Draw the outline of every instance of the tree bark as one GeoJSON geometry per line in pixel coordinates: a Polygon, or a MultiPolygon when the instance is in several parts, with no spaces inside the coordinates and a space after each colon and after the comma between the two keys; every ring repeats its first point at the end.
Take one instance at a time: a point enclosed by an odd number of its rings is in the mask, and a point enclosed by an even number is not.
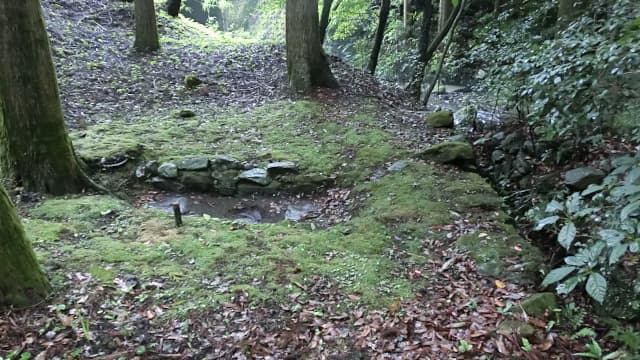
{"type": "Polygon", "coordinates": [[[171,16],[176,17],[179,15],[181,4],[181,0],[168,0],[166,5],[167,13],[171,16]]]}
{"type": "Polygon", "coordinates": [[[302,92],[308,91],[315,86],[334,88],[339,86],[331,71],[328,61],[321,47],[318,14],[318,0],[286,0],[286,44],[288,73],[290,85],[295,91],[302,92]]]}
{"type": "Polygon", "coordinates": [[[159,50],[159,41],[156,22],[156,17],[154,4],[154,0],[135,0],[134,6],[135,8],[135,41],[134,46],[137,51],[144,52],[159,50]]]}
{"type": "Polygon", "coordinates": [[[450,18],[453,8],[452,1],[450,0],[440,0],[439,3],[439,10],[438,31],[440,32],[444,29],[446,28],[449,17],[450,18]]]}
{"type": "Polygon", "coordinates": [[[371,53],[370,58],[367,69],[370,74],[374,75],[378,63],[379,55],[384,37],[387,25],[390,8],[390,0],[382,0],[380,11],[378,24],[376,34],[374,45],[371,53]]]}
{"type": "Polygon", "coordinates": [[[453,39],[455,33],[456,27],[461,17],[462,11],[465,5],[465,0],[461,0],[461,1],[458,5],[458,9],[455,13],[455,17],[453,22],[450,27],[449,36],[444,49],[442,53],[436,74],[425,96],[423,103],[424,106],[426,106],[441,74],[443,68],[443,64],[453,39]]]}
{"type": "Polygon", "coordinates": [[[22,0],[20,1],[0,1],[0,53],[2,57],[0,64],[0,182],[24,186],[26,191],[60,194],[80,192],[89,183],[77,160],[65,127],[56,78],[39,0],[22,0]]]}
{"type": "Polygon", "coordinates": [[[0,269],[0,308],[8,306],[24,306],[34,304],[45,298],[49,292],[50,288],[49,282],[40,268],[30,243],[26,237],[20,220],[16,213],[15,209],[3,187],[0,185],[0,258],[2,262],[0,269]]]}
{"type": "Polygon", "coordinates": [[[458,13],[463,10],[459,4],[451,13],[443,29],[439,31],[424,53],[420,57],[420,59],[415,66],[415,71],[412,79],[407,87],[407,91],[419,101],[421,96],[421,88],[425,70],[435,52],[451,29],[458,13]]]}
{"type": "Polygon", "coordinates": [[[320,39],[321,44],[323,44],[326,36],[326,31],[328,27],[330,20],[331,7],[333,2],[333,0],[324,0],[322,10],[320,22],[320,31],[321,41],[320,39]]]}

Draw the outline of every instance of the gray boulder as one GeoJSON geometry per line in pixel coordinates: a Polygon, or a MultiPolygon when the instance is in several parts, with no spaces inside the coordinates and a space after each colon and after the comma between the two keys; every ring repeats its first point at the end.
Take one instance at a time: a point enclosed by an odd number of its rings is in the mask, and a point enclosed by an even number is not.
{"type": "Polygon", "coordinates": [[[294,173],[298,171],[298,166],[295,162],[287,161],[280,161],[276,162],[270,163],[267,166],[267,172],[270,176],[273,175],[288,173],[294,173]]]}
{"type": "Polygon", "coordinates": [[[254,183],[259,185],[266,186],[271,182],[271,178],[269,177],[266,169],[259,168],[255,168],[250,170],[245,171],[239,174],[238,179],[254,183]]]}
{"type": "Polygon", "coordinates": [[[581,167],[570,170],[565,173],[564,179],[564,183],[569,187],[575,190],[582,190],[586,189],[589,185],[593,184],[597,184],[601,182],[606,175],[603,171],[592,167],[581,167]]]}
{"type": "Polygon", "coordinates": [[[158,174],[162,177],[170,179],[177,178],[178,176],[178,167],[172,162],[165,162],[158,167],[158,174]]]}
{"type": "Polygon", "coordinates": [[[184,158],[177,161],[176,164],[178,170],[196,171],[200,170],[204,170],[208,169],[209,165],[209,159],[201,157],[187,157],[189,158],[184,158]]]}

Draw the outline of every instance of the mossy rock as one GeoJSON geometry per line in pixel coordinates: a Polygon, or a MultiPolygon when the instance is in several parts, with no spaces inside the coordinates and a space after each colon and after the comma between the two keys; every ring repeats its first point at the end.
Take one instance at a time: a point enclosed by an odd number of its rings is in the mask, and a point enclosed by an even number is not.
{"type": "Polygon", "coordinates": [[[454,128],[454,117],[452,112],[448,111],[438,111],[428,115],[425,119],[426,125],[433,128],[454,128]]]}
{"type": "Polygon", "coordinates": [[[457,247],[469,252],[472,259],[476,262],[478,270],[483,274],[521,284],[537,284],[539,271],[545,268],[543,255],[540,250],[518,235],[515,229],[508,225],[503,225],[503,232],[479,232],[462,235],[457,241],[457,247]]]}
{"type": "Polygon", "coordinates": [[[539,316],[543,315],[547,311],[551,311],[557,307],[557,303],[556,298],[554,293],[548,292],[541,293],[537,293],[532,295],[521,303],[521,308],[526,314],[534,316],[539,316]]]}
{"type": "Polygon", "coordinates": [[[192,89],[201,84],[202,84],[202,80],[201,80],[197,77],[193,75],[186,75],[184,79],[184,84],[186,88],[191,89],[192,89]]]}
{"type": "Polygon", "coordinates": [[[497,333],[505,336],[516,335],[524,337],[530,336],[535,333],[535,328],[527,323],[525,322],[513,319],[506,319],[501,322],[497,329],[497,333]]]}
{"type": "Polygon", "coordinates": [[[418,156],[424,160],[437,162],[441,163],[462,163],[474,161],[475,157],[472,145],[466,142],[458,142],[454,141],[452,142],[444,142],[434,145],[423,152],[418,156]]]}

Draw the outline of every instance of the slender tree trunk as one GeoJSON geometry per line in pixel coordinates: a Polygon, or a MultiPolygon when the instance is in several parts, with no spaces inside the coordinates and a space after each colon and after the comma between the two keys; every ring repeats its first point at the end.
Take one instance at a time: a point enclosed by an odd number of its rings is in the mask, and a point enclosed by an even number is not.
{"type": "Polygon", "coordinates": [[[320,22],[320,28],[321,44],[323,44],[326,36],[326,31],[328,27],[330,20],[331,7],[333,2],[333,0],[324,0],[322,10],[320,22]]]}
{"type": "Polygon", "coordinates": [[[579,16],[583,9],[587,9],[591,6],[588,0],[558,0],[558,21],[562,26],[566,25],[575,19],[579,16]]]}
{"type": "Polygon", "coordinates": [[[286,0],[286,42],[288,73],[290,85],[294,91],[305,92],[316,86],[334,88],[339,86],[331,71],[328,61],[321,47],[318,14],[318,0],[286,0]]]}
{"type": "Polygon", "coordinates": [[[0,53],[2,57],[0,64],[0,182],[22,185],[26,191],[60,194],[80,192],[89,181],[77,160],[65,127],[54,68],[39,0],[22,0],[20,1],[0,1],[0,53]]]}
{"type": "Polygon", "coordinates": [[[417,101],[419,101],[421,97],[421,88],[425,70],[435,52],[451,29],[458,13],[462,11],[460,4],[457,5],[451,13],[443,29],[440,30],[421,57],[424,61],[418,61],[413,77],[407,88],[410,94],[414,96],[417,101]]]}
{"type": "Polygon", "coordinates": [[[419,47],[417,60],[413,66],[414,72],[412,77],[409,83],[406,87],[406,91],[414,98],[419,99],[420,97],[421,85],[423,81],[425,65],[428,60],[427,57],[427,52],[429,48],[431,37],[431,31],[433,20],[434,10],[430,0],[426,0],[423,9],[421,29],[419,43],[419,47]]]}
{"type": "Polygon", "coordinates": [[[501,0],[494,0],[493,10],[493,14],[494,18],[498,18],[498,17],[500,13],[501,4],[501,0]]]}
{"type": "Polygon", "coordinates": [[[0,260],[2,264],[0,268],[0,308],[8,306],[24,306],[34,304],[45,298],[50,289],[49,282],[40,268],[30,243],[26,237],[20,220],[16,213],[15,209],[3,187],[0,185],[0,260]]]}
{"type": "Polygon", "coordinates": [[[167,13],[171,16],[176,17],[179,15],[181,4],[181,0],[168,0],[166,5],[167,13]]]}
{"type": "Polygon", "coordinates": [[[438,31],[440,32],[444,29],[446,28],[447,21],[450,17],[453,9],[452,1],[450,0],[440,0],[439,3],[439,10],[438,31]]]}
{"type": "Polygon", "coordinates": [[[449,49],[453,39],[455,33],[456,27],[461,17],[462,11],[465,5],[465,0],[461,0],[460,4],[458,4],[459,10],[455,12],[455,18],[450,28],[449,36],[444,49],[442,53],[436,74],[425,96],[423,103],[424,106],[426,106],[441,74],[443,67],[444,62],[449,49]]]}
{"type": "Polygon", "coordinates": [[[137,51],[144,52],[159,50],[159,42],[156,21],[156,17],[154,4],[154,0],[135,0],[135,41],[134,46],[137,51]]]}
{"type": "Polygon", "coordinates": [[[382,0],[380,11],[378,24],[376,34],[374,45],[371,53],[370,58],[367,69],[370,74],[374,75],[378,63],[379,55],[384,37],[389,15],[390,9],[390,0],[382,0]]]}

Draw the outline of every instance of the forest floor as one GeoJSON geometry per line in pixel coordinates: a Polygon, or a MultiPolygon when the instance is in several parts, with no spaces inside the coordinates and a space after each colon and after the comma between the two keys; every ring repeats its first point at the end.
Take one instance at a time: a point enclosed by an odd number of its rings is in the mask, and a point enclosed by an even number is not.
{"type": "MultiPolygon", "coordinates": [[[[162,50],[145,56],[132,52],[132,3],[104,0],[47,0],[43,0],[66,117],[77,153],[97,170],[95,175],[129,200],[93,194],[19,202],[24,224],[55,291],[45,303],[0,314],[0,357],[27,359],[152,359],[279,358],[300,359],[572,358],[572,353],[584,351],[583,339],[572,339],[562,331],[573,321],[552,311],[536,316],[522,311],[521,302],[536,291],[534,284],[544,263],[540,253],[516,233],[491,186],[477,174],[418,160],[414,154],[455,134],[453,130],[431,130],[424,125],[425,112],[414,111],[401,93],[337,61],[332,66],[342,86],[339,90],[318,90],[304,99],[288,93],[283,46],[230,37],[180,18],[158,17],[162,50]],[[260,165],[285,160],[296,162],[305,176],[322,176],[332,184],[306,194],[273,194],[262,203],[266,212],[281,214],[290,204],[309,198],[316,212],[301,221],[249,224],[205,213],[185,216],[183,228],[176,228],[169,213],[145,205],[165,194],[135,181],[131,164],[146,160],[173,160],[191,156],[214,157],[222,154],[260,165]],[[182,81],[190,74],[204,81],[198,88],[186,89],[182,81]],[[181,110],[193,111],[195,117],[180,117],[181,110]],[[125,167],[110,167],[125,158],[125,167]]],[[[203,194],[182,194],[194,202],[202,201],[203,194]]],[[[250,194],[237,199],[238,204],[255,200],[250,194]]]]}

